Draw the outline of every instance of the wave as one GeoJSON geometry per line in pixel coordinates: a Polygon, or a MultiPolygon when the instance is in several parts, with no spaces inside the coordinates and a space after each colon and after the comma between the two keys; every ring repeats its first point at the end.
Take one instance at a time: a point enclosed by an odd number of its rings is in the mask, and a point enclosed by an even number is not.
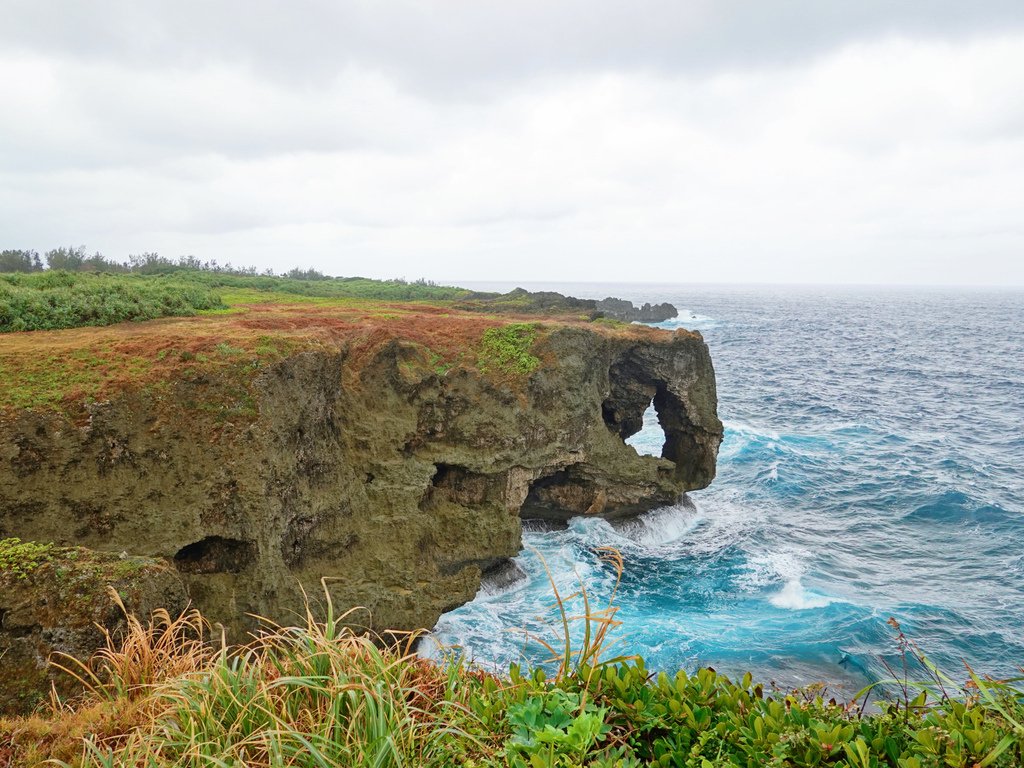
{"type": "Polygon", "coordinates": [[[777,608],[789,610],[805,610],[825,607],[835,602],[846,602],[836,598],[809,590],[804,585],[802,580],[806,571],[806,563],[811,560],[809,552],[794,549],[789,551],[766,552],[750,556],[747,563],[747,573],[738,580],[739,585],[748,591],[763,594],[769,588],[777,587],[780,581],[783,585],[766,595],[767,602],[777,608]]]}
{"type": "Polygon", "coordinates": [[[662,322],[649,324],[655,327],[673,330],[680,328],[702,330],[706,328],[717,327],[720,322],[718,319],[703,315],[691,310],[677,307],[679,313],[677,317],[662,322]]]}
{"type": "Polygon", "coordinates": [[[698,522],[696,505],[687,498],[678,504],[668,507],[659,508],[643,514],[636,518],[613,523],[613,527],[617,533],[629,539],[644,548],[654,548],[675,542],[688,533],[694,530],[698,522]]]}
{"type": "Polygon", "coordinates": [[[798,577],[797,578],[786,582],[781,590],[768,598],[768,602],[775,607],[790,610],[802,610],[822,608],[834,603],[835,599],[806,590],[798,577]]]}
{"type": "Polygon", "coordinates": [[[514,558],[506,561],[485,575],[482,579],[479,594],[483,596],[494,597],[506,594],[525,584],[530,577],[525,570],[514,558]]]}

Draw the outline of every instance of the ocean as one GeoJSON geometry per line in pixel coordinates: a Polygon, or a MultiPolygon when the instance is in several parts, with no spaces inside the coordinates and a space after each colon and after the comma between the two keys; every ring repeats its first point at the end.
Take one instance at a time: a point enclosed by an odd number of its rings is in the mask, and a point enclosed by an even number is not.
{"type": "MultiPolygon", "coordinates": [[[[429,655],[453,648],[483,667],[502,669],[512,662],[543,664],[550,654],[535,637],[559,647],[563,644],[552,585],[565,597],[584,587],[593,606],[618,606],[610,655],[640,654],[652,670],[707,667],[789,688],[821,681],[842,695],[891,676],[886,667],[901,664],[893,618],[912,641],[955,680],[967,680],[964,661],[980,672],[1007,677],[1024,664],[1024,291],[996,289],[524,284],[530,290],[549,289],[593,299],[613,295],[639,302],[670,301],[681,314],[661,327],[698,329],[711,349],[725,431],[716,478],[710,488],[688,495],[691,503],[659,509],[625,525],[578,517],[563,531],[527,525],[518,564],[526,576],[512,584],[485,583],[476,600],[441,617],[424,649],[429,655]],[[598,547],[614,547],[623,554],[623,575],[599,558],[598,547]]],[[[641,432],[628,441],[640,452],[659,453],[663,437],[652,409],[641,432]]],[[[572,635],[578,644],[583,622],[575,621],[572,635]]],[[[572,599],[569,612],[580,612],[579,598],[572,599]]]]}

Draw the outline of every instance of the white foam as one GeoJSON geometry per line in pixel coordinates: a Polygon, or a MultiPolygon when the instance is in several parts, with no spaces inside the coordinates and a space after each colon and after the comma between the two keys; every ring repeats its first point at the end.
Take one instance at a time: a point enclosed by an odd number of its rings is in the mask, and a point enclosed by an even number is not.
{"type": "Polygon", "coordinates": [[[618,533],[645,548],[653,548],[673,542],[694,530],[697,520],[696,508],[691,504],[679,504],[650,511],[636,518],[620,523],[615,526],[618,533]]]}
{"type": "Polygon", "coordinates": [[[751,591],[760,591],[781,581],[782,588],[768,596],[768,602],[775,607],[790,610],[801,610],[822,608],[838,600],[806,589],[801,581],[809,555],[805,551],[793,550],[769,552],[753,556],[748,561],[748,573],[740,579],[741,586],[751,591]]]}
{"type": "Polygon", "coordinates": [[[804,588],[799,578],[787,582],[779,592],[769,597],[769,603],[778,608],[793,610],[805,610],[825,607],[835,601],[831,598],[811,592],[804,588]]]}
{"type": "Polygon", "coordinates": [[[659,327],[671,329],[682,328],[687,329],[703,325],[714,324],[718,322],[715,318],[705,316],[691,310],[683,308],[678,308],[678,316],[659,323],[653,324],[659,327]]]}
{"type": "Polygon", "coordinates": [[[724,428],[727,434],[731,433],[750,438],[764,438],[773,441],[780,441],[782,438],[778,431],[768,428],[764,428],[743,422],[727,420],[723,422],[724,428]]]}

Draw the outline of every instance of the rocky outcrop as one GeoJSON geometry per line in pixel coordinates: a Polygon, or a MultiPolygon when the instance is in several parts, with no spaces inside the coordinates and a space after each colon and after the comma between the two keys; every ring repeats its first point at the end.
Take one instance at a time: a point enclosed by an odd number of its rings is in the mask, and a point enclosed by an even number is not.
{"type": "Polygon", "coordinates": [[[596,309],[604,316],[628,322],[658,323],[677,317],[678,313],[677,309],[670,303],[651,304],[645,303],[637,308],[631,301],[610,297],[596,302],[596,309]]]}
{"type": "Polygon", "coordinates": [[[529,374],[490,375],[474,365],[438,366],[428,347],[395,337],[368,350],[346,342],[297,352],[253,375],[252,390],[257,417],[250,423],[210,425],[185,409],[167,411],[169,401],[201,410],[199,378],[178,378],[153,391],[130,390],[89,406],[80,421],[54,412],[22,410],[0,420],[0,535],[166,560],[196,606],[239,638],[255,616],[294,622],[305,595],[315,601],[324,581],[337,609],[364,607],[348,620],[381,630],[431,627],[441,613],[473,598],[483,574],[519,552],[523,516],[563,520],[582,514],[619,517],[666,504],[712,481],[722,428],[717,416],[714,375],[706,346],[697,334],[569,323],[546,325],[530,350],[541,363],[529,374]],[[639,430],[644,410],[653,402],[666,435],[662,457],[640,456],[622,440],[639,430]]]}
{"type": "Polygon", "coordinates": [[[657,323],[676,317],[679,311],[670,303],[654,304],[646,303],[639,307],[627,300],[611,297],[600,300],[578,298],[551,291],[530,292],[522,288],[517,288],[505,294],[479,292],[468,294],[460,300],[459,307],[473,311],[529,313],[548,313],[581,314],[591,318],[605,317],[627,322],[657,323]]]}
{"type": "MultiPolygon", "coordinates": [[[[126,625],[124,609],[143,617],[161,607],[176,615],[186,608],[187,598],[180,577],[166,562],[114,553],[98,553],[79,548],[47,548],[46,553],[22,568],[5,559],[6,568],[0,568],[0,712],[21,713],[29,711],[46,697],[52,686],[62,696],[72,695],[82,690],[75,678],[49,663],[52,658],[61,664],[61,655],[85,660],[104,643],[104,630],[116,638],[126,625]],[[124,610],[111,598],[110,590],[116,591],[124,610]]],[[[74,663],[63,663],[73,669],[74,663]]]]}

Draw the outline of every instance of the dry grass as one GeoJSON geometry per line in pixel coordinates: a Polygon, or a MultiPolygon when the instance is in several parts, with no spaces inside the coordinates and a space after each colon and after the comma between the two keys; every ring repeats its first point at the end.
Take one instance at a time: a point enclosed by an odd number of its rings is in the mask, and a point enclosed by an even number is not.
{"type": "MultiPolygon", "coordinates": [[[[453,694],[453,671],[417,658],[411,653],[412,636],[404,648],[385,648],[343,626],[349,614],[335,617],[328,598],[326,619],[318,622],[309,611],[304,627],[270,626],[245,646],[231,649],[209,642],[207,623],[193,610],[173,619],[160,610],[147,624],[129,616],[127,633],[118,643],[108,635],[106,646],[87,663],[61,658],[60,666],[86,684],[88,691],[82,701],[55,702],[51,715],[0,721],[0,766],[49,764],[74,766],[173,765],[301,766],[445,764],[442,755],[452,735],[469,738],[452,723],[469,715],[453,694]]],[[[480,681],[484,676],[470,672],[464,679],[480,681]]]]}

